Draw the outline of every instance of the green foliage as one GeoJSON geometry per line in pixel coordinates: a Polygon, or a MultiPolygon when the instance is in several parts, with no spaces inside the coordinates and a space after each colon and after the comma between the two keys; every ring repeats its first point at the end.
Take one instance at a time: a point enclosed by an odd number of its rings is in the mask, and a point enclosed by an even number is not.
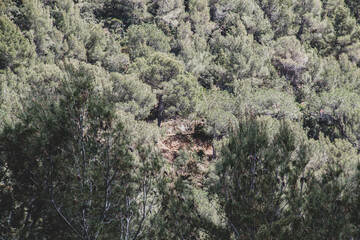
{"type": "Polygon", "coordinates": [[[270,22],[276,38],[279,37],[291,35],[295,34],[297,29],[295,28],[298,27],[294,24],[296,17],[292,9],[292,5],[293,7],[292,1],[288,0],[283,1],[281,0],[269,0],[261,1],[257,0],[257,1],[264,13],[266,15],[270,22]]]}
{"type": "Polygon", "coordinates": [[[127,45],[128,51],[130,55],[133,59],[137,57],[146,57],[155,51],[164,52],[166,53],[170,50],[169,39],[165,34],[154,25],[150,24],[146,24],[142,25],[134,25],[130,27],[127,31],[127,45]]]}
{"type": "Polygon", "coordinates": [[[65,66],[66,77],[59,88],[59,102],[43,102],[41,97],[30,102],[26,113],[16,126],[5,128],[1,141],[6,143],[2,146],[2,155],[14,178],[12,196],[14,201],[19,207],[10,210],[9,220],[12,227],[22,227],[19,234],[23,238],[47,237],[56,239],[69,238],[88,238],[92,239],[114,237],[121,233],[124,237],[128,236],[133,238],[146,231],[145,222],[149,221],[157,197],[154,191],[156,187],[153,178],[161,166],[157,155],[145,145],[135,145],[132,153],[129,149],[131,144],[123,125],[116,117],[114,105],[110,104],[109,88],[97,78],[96,72],[91,72],[91,67],[81,64],[72,63],[65,66]],[[16,218],[16,213],[25,216],[16,218]],[[20,138],[22,143],[18,145],[20,138]]]}
{"type": "MultiPolygon", "coordinates": [[[[265,79],[269,78],[270,74],[269,64],[270,62],[268,49],[264,46],[259,45],[253,42],[254,40],[252,35],[248,35],[244,26],[237,15],[228,15],[226,18],[229,26],[226,26],[227,30],[227,34],[223,34],[219,29],[214,33],[210,43],[213,54],[217,56],[215,62],[222,67],[220,67],[213,69],[215,70],[214,84],[218,86],[222,89],[233,90],[235,80],[239,79],[242,80],[248,78],[256,78],[265,79]]],[[[213,75],[214,73],[209,72],[213,75]]]]}
{"type": "Polygon", "coordinates": [[[305,225],[306,235],[310,238],[336,238],[340,239],[351,238],[352,234],[352,228],[346,213],[350,203],[349,196],[346,192],[346,185],[342,182],[341,178],[344,178],[342,166],[336,163],[329,163],[320,179],[315,179],[310,183],[311,191],[308,191],[307,199],[304,209],[304,218],[301,224],[305,225]]]}
{"type": "Polygon", "coordinates": [[[360,16],[360,6],[359,2],[349,0],[345,0],[345,2],[348,6],[348,7],[352,12],[356,18],[357,20],[357,22],[359,22],[360,16]]]}
{"type": "Polygon", "coordinates": [[[148,84],[155,89],[162,89],[164,84],[169,81],[177,77],[178,75],[183,73],[184,69],[182,64],[173,57],[166,54],[157,52],[153,54],[147,58],[138,58],[134,64],[130,66],[129,72],[132,73],[138,74],[140,79],[144,82],[148,84]]]}
{"type": "Polygon", "coordinates": [[[0,70],[3,70],[9,67],[9,68],[13,69],[22,65],[27,65],[32,58],[34,54],[33,49],[31,45],[28,40],[24,36],[19,29],[7,16],[4,15],[0,17],[0,70]]]}
{"type": "Polygon", "coordinates": [[[234,115],[235,109],[235,102],[231,95],[224,91],[213,89],[215,90],[203,91],[200,102],[198,108],[198,112],[199,116],[206,119],[206,123],[207,128],[205,129],[209,135],[213,135],[217,136],[219,135],[223,135],[229,131],[233,124],[236,124],[237,120],[234,115]]]}
{"type": "Polygon", "coordinates": [[[111,35],[107,37],[109,38],[105,38],[106,40],[105,48],[103,50],[103,58],[100,58],[103,67],[110,72],[123,72],[126,70],[130,63],[130,59],[128,55],[127,54],[123,52],[123,49],[120,44],[118,40],[112,35],[111,35]]]}
{"type": "Polygon", "coordinates": [[[308,119],[308,123],[311,128],[310,134],[315,137],[317,137],[319,131],[322,131],[326,136],[330,136],[332,139],[337,138],[344,138],[357,145],[359,127],[358,122],[359,113],[357,113],[358,105],[360,103],[360,99],[358,94],[342,89],[337,89],[332,91],[321,94],[319,98],[314,98],[311,105],[314,109],[308,119]]]}
{"type": "Polygon", "coordinates": [[[196,207],[196,203],[193,194],[186,181],[184,181],[180,178],[174,179],[174,186],[164,190],[161,211],[160,213],[163,217],[160,219],[159,226],[155,231],[156,236],[160,238],[182,239],[187,238],[199,239],[199,229],[202,228],[202,223],[197,212],[196,207]]]}
{"type": "Polygon", "coordinates": [[[142,23],[148,21],[152,16],[147,12],[148,8],[148,3],[151,1],[145,0],[103,0],[104,6],[102,10],[103,17],[110,19],[115,18],[120,20],[128,26],[142,23]]]}
{"type": "MultiPolygon", "coordinates": [[[[163,53],[157,52],[146,58],[138,58],[136,62],[130,66],[130,73],[136,73],[140,79],[151,86],[151,87],[157,95],[158,100],[157,113],[158,122],[158,126],[160,126],[163,119],[163,114],[165,107],[170,107],[175,103],[171,103],[171,97],[168,100],[167,106],[165,106],[164,99],[163,98],[167,91],[171,95],[171,90],[165,88],[169,86],[169,82],[177,77],[183,73],[184,69],[182,64],[173,57],[163,53]]],[[[179,95],[181,96],[181,92],[179,95]]]]}
{"type": "Polygon", "coordinates": [[[300,179],[305,173],[305,169],[308,159],[306,150],[306,146],[301,146],[298,152],[296,151],[295,136],[284,122],[271,141],[265,123],[251,119],[239,124],[239,128],[230,135],[230,139],[222,149],[221,156],[217,166],[217,173],[219,180],[214,187],[214,191],[219,198],[219,203],[223,212],[224,212],[228,228],[235,238],[242,238],[257,239],[273,237],[278,238],[282,236],[278,225],[283,222],[282,216],[286,210],[286,206],[295,200],[286,200],[286,194],[301,194],[303,190],[303,183],[300,179]],[[291,189],[301,184],[299,191],[293,193],[291,189]]]}
{"type": "MultiPolygon", "coordinates": [[[[269,41],[273,36],[273,32],[271,28],[271,25],[268,19],[263,17],[264,13],[258,4],[254,1],[234,1],[223,0],[218,2],[218,3],[213,5],[213,16],[214,20],[222,21],[225,16],[224,13],[229,12],[234,13],[241,16],[241,20],[245,27],[248,33],[253,35],[256,42],[261,43],[265,43],[269,41]]],[[[227,21],[225,21],[220,24],[222,24],[227,21]]]]}
{"type": "Polygon", "coordinates": [[[194,115],[196,111],[197,105],[199,101],[200,92],[200,88],[197,81],[193,76],[189,75],[178,75],[178,77],[168,82],[164,87],[164,92],[163,99],[165,112],[163,113],[167,116],[172,117],[176,117],[189,118],[192,114],[194,115]]]}
{"type": "Polygon", "coordinates": [[[204,36],[209,35],[209,34],[213,29],[215,24],[209,24],[210,16],[210,10],[208,6],[208,1],[206,0],[195,1],[193,0],[189,0],[188,3],[189,13],[192,24],[192,26],[194,29],[194,33],[198,34],[200,36],[204,36]]]}
{"type": "Polygon", "coordinates": [[[360,22],[358,1],[349,0],[57,0],[0,0],[0,239],[197,239],[358,239],[360,235],[358,176],[360,129],[359,118],[360,90],[360,22]],[[187,130],[174,136],[172,130],[177,122],[187,122],[187,130]],[[160,153],[169,161],[163,168],[160,153]],[[195,151],[201,156],[201,162],[193,159],[195,151]]]}
{"type": "Polygon", "coordinates": [[[287,81],[289,81],[296,85],[296,81],[299,76],[304,70],[308,61],[308,58],[306,54],[299,41],[293,36],[289,37],[284,37],[277,39],[274,45],[274,54],[272,60],[274,65],[278,68],[282,75],[284,75],[287,81]]]}
{"type": "Polygon", "coordinates": [[[176,27],[179,23],[179,18],[180,20],[183,16],[184,10],[184,1],[182,0],[157,0],[152,4],[152,8],[151,12],[155,15],[157,20],[168,25],[170,27],[176,27]]]}
{"type": "Polygon", "coordinates": [[[297,120],[301,119],[301,114],[300,110],[293,97],[286,93],[272,89],[267,90],[259,90],[250,94],[252,96],[240,97],[239,101],[243,101],[241,103],[246,105],[246,108],[250,111],[256,114],[268,116],[271,116],[278,119],[286,119],[297,120]]]}
{"type": "Polygon", "coordinates": [[[146,84],[141,81],[134,75],[122,75],[114,73],[111,80],[112,80],[114,87],[115,94],[114,99],[115,102],[118,102],[118,108],[122,109],[133,114],[135,118],[140,119],[145,119],[149,115],[151,110],[156,104],[156,95],[152,91],[150,86],[146,84]]]}
{"type": "Polygon", "coordinates": [[[188,22],[181,22],[177,29],[176,40],[177,38],[177,47],[179,52],[178,54],[185,63],[185,69],[194,75],[194,76],[199,77],[201,73],[205,72],[207,67],[210,63],[213,57],[207,50],[208,45],[207,44],[206,39],[198,34],[191,31],[191,24],[188,20],[188,22]]]}

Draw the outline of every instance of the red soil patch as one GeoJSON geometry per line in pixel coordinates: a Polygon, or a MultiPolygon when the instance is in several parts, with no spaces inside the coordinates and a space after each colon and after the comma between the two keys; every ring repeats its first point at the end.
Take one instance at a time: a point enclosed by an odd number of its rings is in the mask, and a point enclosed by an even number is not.
{"type": "Polygon", "coordinates": [[[172,120],[174,121],[167,122],[162,125],[162,128],[166,128],[166,134],[158,143],[158,147],[160,148],[162,156],[167,159],[171,164],[175,158],[179,155],[179,150],[185,150],[198,153],[202,153],[206,156],[211,157],[212,155],[212,148],[211,143],[208,139],[200,138],[196,137],[194,133],[194,129],[196,122],[185,121],[177,120],[172,120]]]}

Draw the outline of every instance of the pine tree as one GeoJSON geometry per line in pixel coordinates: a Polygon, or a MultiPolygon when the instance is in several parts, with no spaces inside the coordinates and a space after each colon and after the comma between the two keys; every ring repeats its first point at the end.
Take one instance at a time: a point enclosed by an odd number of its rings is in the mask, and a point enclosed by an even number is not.
{"type": "Polygon", "coordinates": [[[132,25],[127,31],[127,45],[129,54],[132,60],[138,57],[147,57],[154,53],[155,51],[167,53],[170,50],[169,39],[163,32],[154,25],[146,24],[144,25],[132,25]]]}
{"type": "Polygon", "coordinates": [[[268,48],[255,42],[252,35],[248,35],[245,27],[237,15],[229,14],[225,19],[226,24],[223,29],[216,30],[212,35],[212,37],[209,43],[212,54],[216,56],[214,60],[214,67],[209,69],[208,76],[205,75],[206,78],[213,77],[215,85],[230,92],[234,91],[234,85],[237,80],[243,80],[247,78],[253,78],[266,79],[270,78],[270,53],[268,48]]]}
{"type": "Polygon", "coordinates": [[[203,118],[207,121],[204,129],[204,133],[212,138],[213,159],[217,157],[216,147],[216,143],[219,139],[227,134],[233,125],[237,123],[237,120],[235,116],[236,111],[234,98],[227,91],[223,91],[216,89],[206,90],[202,92],[197,112],[198,112],[198,116],[203,118]]]}
{"type": "Polygon", "coordinates": [[[213,57],[208,50],[208,45],[205,37],[193,32],[190,21],[185,22],[181,22],[177,28],[176,35],[177,43],[176,47],[177,51],[177,56],[181,58],[184,62],[185,66],[185,70],[189,72],[196,77],[198,77],[205,72],[208,67],[211,63],[213,57]]]}
{"type": "Polygon", "coordinates": [[[292,9],[293,5],[292,1],[286,0],[285,1],[281,0],[263,0],[265,1],[256,0],[271,24],[274,32],[274,37],[276,38],[293,35],[297,32],[297,26],[294,24],[296,17],[292,9]]]}
{"type": "Polygon", "coordinates": [[[174,118],[178,117],[185,118],[191,118],[195,116],[197,107],[200,97],[200,93],[201,89],[198,84],[197,79],[189,74],[185,75],[180,75],[176,78],[168,82],[164,87],[163,103],[164,105],[164,116],[168,118],[174,118]]]}
{"type": "Polygon", "coordinates": [[[183,64],[170,55],[158,52],[153,54],[147,58],[138,58],[136,62],[131,66],[129,72],[137,74],[141,80],[151,86],[151,87],[157,95],[158,103],[157,110],[158,126],[160,126],[164,117],[163,115],[165,108],[163,100],[165,86],[172,80],[184,73],[184,69],[183,64]]]}
{"type": "Polygon", "coordinates": [[[271,89],[272,90],[265,90],[261,89],[253,92],[248,96],[239,96],[239,102],[244,105],[246,109],[256,114],[274,117],[280,120],[282,119],[301,120],[302,115],[298,106],[295,101],[294,97],[289,94],[271,89]]]}
{"type": "Polygon", "coordinates": [[[31,59],[33,58],[34,54],[32,46],[29,41],[29,40],[25,38],[17,26],[5,15],[0,17],[0,71],[9,67],[9,68],[13,69],[19,66],[28,64],[31,59]]]}
{"type": "Polygon", "coordinates": [[[330,137],[333,141],[336,138],[344,138],[350,141],[356,146],[358,146],[358,137],[357,133],[359,128],[359,122],[357,110],[360,100],[359,95],[348,90],[336,88],[336,89],[329,92],[325,92],[320,95],[320,97],[314,97],[310,105],[312,112],[306,119],[312,128],[309,134],[317,139],[319,131],[322,131],[325,135],[330,137]]]}
{"type": "Polygon", "coordinates": [[[171,29],[177,27],[181,19],[183,18],[185,9],[184,2],[183,0],[155,0],[157,1],[153,1],[152,8],[151,12],[156,16],[155,18],[160,24],[162,23],[164,24],[171,29]]]}
{"type": "Polygon", "coordinates": [[[114,238],[124,239],[129,238],[136,238],[150,231],[148,221],[154,216],[151,212],[156,210],[158,199],[156,191],[157,180],[155,179],[160,168],[160,157],[145,143],[130,142],[130,136],[116,112],[115,107],[111,102],[112,92],[108,85],[98,79],[97,72],[88,65],[72,62],[65,65],[66,78],[62,82],[54,101],[46,101],[43,95],[34,96],[27,105],[26,110],[18,124],[6,127],[1,137],[2,146],[1,155],[9,169],[13,183],[12,197],[17,206],[11,210],[12,214],[8,215],[11,226],[19,229],[18,236],[22,238],[33,238],[46,237],[56,239],[76,238],[83,239],[114,238]]]}
{"type": "Polygon", "coordinates": [[[281,238],[286,222],[284,215],[288,205],[292,200],[287,199],[287,195],[292,193],[294,188],[300,188],[295,192],[301,195],[301,191],[304,191],[305,186],[303,186],[304,181],[308,176],[305,172],[305,167],[308,161],[306,146],[300,146],[300,150],[296,150],[295,137],[287,124],[283,123],[273,138],[270,137],[265,123],[252,119],[240,123],[238,128],[230,136],[229,140],[222,149],[216,172],[219,178],[218,182],[214,189],[226,221],[228,229],[235,238],[261,239],[268,238],[281,238]]]}
{"type": "Polygon", "coordinates": [[[117,73],[113,73],[111,76],[115,92],[113,101],[117,104],[117,107],[131,113],[137,119],[144,119],[148,117],[151,110],[155,107],[156,103],[156,94],[152,90],[150,86],[143,82],[135,75],[121,75],[117,73]]]}
{"type": "Polygon", "coordinates": [[[274,49],[275,51],[272,59],[274,66],[276,66],[281,75],[286,77],[286,81],[291,83],[294,87],[298,87],[298,79],[300,78],[301,74],[306,68],[308,60],[308,57],[303,47],[299,41],[293,36],[289,37],[284,37],[277,39],[274,45],[274,49]]]}
{"type": "Polygon", "coordinates": [[[104,0],[104,6],[101,12],[101,17],[110,20],[115,18],[120,20],[127,26],[133,25],[137,25],[148,21],[152,18],[148,10],[148,6],[149,0],[104,0]]]}

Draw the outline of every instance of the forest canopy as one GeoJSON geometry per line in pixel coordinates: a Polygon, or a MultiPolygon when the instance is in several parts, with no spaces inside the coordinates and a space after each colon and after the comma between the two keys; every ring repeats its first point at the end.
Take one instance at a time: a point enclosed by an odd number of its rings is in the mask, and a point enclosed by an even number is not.
{"type": "Polygon", "coordinates": [[[360,2],[356,0],[43,0],[0,0],[0,239],[294,239],[360,239],[360,31],[360,2]]]}

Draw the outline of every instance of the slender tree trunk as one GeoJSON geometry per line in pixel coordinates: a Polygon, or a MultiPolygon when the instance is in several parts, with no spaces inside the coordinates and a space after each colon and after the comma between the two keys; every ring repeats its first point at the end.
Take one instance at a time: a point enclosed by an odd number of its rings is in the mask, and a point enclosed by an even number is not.
{"type": "Polygon", "coordinates": [[[304,19],[302,18],[300,23],[300,27],[296,35],[296,37],[300,42],[301,40],[301,35],[303,34],[304,24],[304,19]]]}
{"type": "Polygon", "coordinates": [[[215,159],[216,157],[215,141],[216,139],[216,127],[214,127],[213,137],[212,144],[213,153],[212,158],[215,159]]]}
{"type": "Polygon", "coordinates": [[[159,96],[158,111],[158,126],[160,127],[161,125],[163,114],[164,107],[162,97],[162,95],[159,96]]]}

